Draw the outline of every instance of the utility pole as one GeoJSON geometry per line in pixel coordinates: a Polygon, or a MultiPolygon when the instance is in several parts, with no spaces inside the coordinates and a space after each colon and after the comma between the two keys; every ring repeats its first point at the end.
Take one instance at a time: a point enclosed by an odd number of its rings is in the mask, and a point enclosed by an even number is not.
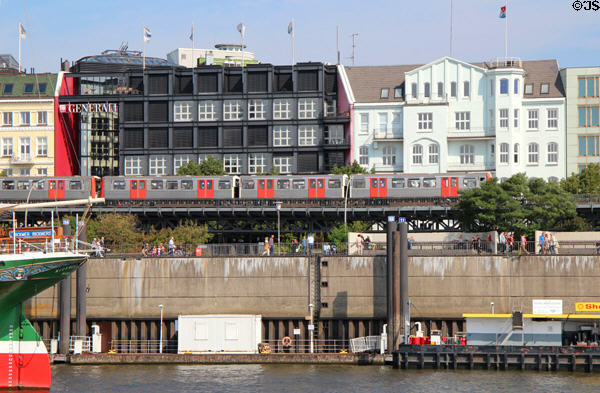
{"type": "Polygon", "coordinates": [[[352,41],[352,54],[349,58],[352,60],[352,64],[354,67],[356,58],[355,54],[356,42],[355,42],[357,37],[359,36],[359,33],[353,33],[352,35],[351,33],[352,41]]]}

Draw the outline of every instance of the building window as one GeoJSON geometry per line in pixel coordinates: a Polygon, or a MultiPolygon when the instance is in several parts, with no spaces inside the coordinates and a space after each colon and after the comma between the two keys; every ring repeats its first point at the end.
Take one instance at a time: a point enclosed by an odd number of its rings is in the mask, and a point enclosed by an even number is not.
{"type": "Polygon", "coordinates": [[[174,122],[188,121],[192,121],[192,107],[193,103],[190,101],[184,101],[180,102],[174,102],[174,122]]]}
{"type": "Polygon", "coordinates": [[[549,92],[549,84],[547,83],[542,83],[540,86],[540,93],[543,94],[548,94],[549,92]]]}
{"type": "Polygon", "coordinates": [[[411,86],[411,94],[412,98],[417,98],[418,92],[417,88],[417,84],[416,83],[412,83],[411,86]]]}
{"type": "Polygon", "coordinates": [[[493,142],[490,146],[490,160],[493,162],[495,162],[495,145],[493,142]]]}
{"type": "Polygon", "coordinates": [[[596,76],[592,76],[590,77],[582,77],[578,78],[579,88],[579,97],[596,97],[600,96],[599,92],[600,88],[599,84],[600,82],[600,77],[596,76]]]}
{"type": "Polygon", "coordinates": [[[24,86],[24,93],[27,94],[32,94],[34,90],[34,84],[32,83],[25,83],[24,86]]]}
{"type": "Polygon", "coordinates": [[[425,82],[424,85],[424,96],[428,98],[431,96],[430,88],[430,84],[429,82],[425,82]]]}
{"type": "Polygon", "coordinates": [[[3,94],[5,95],[12,94],[13,90],[13,84],[11,83],[5,83],[4,85],[3,94]]]}
{"type": "Polygon", "coordinates": [[[525,84],[525,95],[532,95],[533,93],[533,84],[525,84]]]}
{"type": "Polygon", "coordinates": [[[385,146],[383,149],[383,165],[389,165],[391,166],[396,165],[396,148],[392,146],[385,146]]]}
{"type": "Polygon", "coordinates": [[[359,164],[368,166],[369,164],[369,150],[368,146],[364,145],[359,147],[359,164]]]}
{"type": "Polygon", "coordinates": [[[503,79],[500,80],[500,94],[503,95],[507,95],[508,93],[508,89],[509,83],[508,79],[503,78],[503,79]]]}
{"type": "Polygon", "coordinates": [[[600,106],[578,106],[579,123],[579,127],[595,127],[599,126],[599,112],[600,106]]]}
{"type": "Polygon", "coordinates": [[[517,95],[519,94],[519,79],[515,79],[514,82],[514,94],[517,95]]]}
{"type": "Polygon", "coordinates": [[[548,126],[547,124],[548,129],[557,129],[558,127],[558,109],[554,108],[552,108],[547,110],[547,118],[548,126]]]}
{"type": "Polygon", "coordinates": [[[217,120],[217,114],[216,105],[214,101],[199,101],[198,108],[198,121],[212,121],[217,120]]]}
{"type": "Polygon", "coordinates": [[[291,146],[291,130],[289,126],[274,126],[273,129],[273,146],[291,146]]]}
{"type": "Polygon", "coordinates": [[[243,116],[243,101],[239,100],[225,100],[223,103],[223,112],[224,120],[242,120],[243,116]]]}
{"type": "Polygon", "coordinates": [[[388,114],[386,113],[379,113],[378,116],[379,122],[379,126],[378,128],[380,133],[384,134],[387,133],[388,125],[388,114]]]}
{"type": "Polygon", "coordinates": [[[514,109],[514,128],[517,129],[519,128],[519,109],[514,109]]]}
{"type": "Polygon", "coordinates": [[[455,128],[458,130],[470,130],[470,112],[455,112],[455,128]]]}
{"type": "Polygon", "coordinates": [[[432,119],[433,113],[429,112],[425,113],[418,113],[418,129],[421,130],[432,130],[433,126],[433,122],[432,119]]]}
{"type": "Polygon", "coordinates": [[[500,153],[499,157],[500,159],[500,163],[507,164],[508,164],[509,160],[509,144],[507,143],[501,143],[500,146],[500,153]]]}
{"type": "Polygon", "coordinates": [[[398,87],[394,88],[394,98],[402,98],[403,92],[401,87],[398,87]]]}
{"type": "Polygon", "coordinates": [[[494,96],[495,86],[495,79],[491,79],[493,80],[490,80],[490,96],[494,96]]]}
{"type": "Polygon", "coordinates": [[[444,94],[444,84],[442,82],[438,82],[437,85],[437,95],[439,98],[443,98],[444,94]]]}
{"type": "Polygon", "coordinates": [[[317,118],[318,99],[308,98],[302,98],[298,100],[298,119],[313,119],[317,118]]]}
{"type": "Polygon", "coordinates": [[[288,174],[292,172],[292,157],[286,156],[288,157],[274,157],[273,160],[273,165],[276,170],[281,174],[288,174]]]}
{"type": "Polygon", "coordinates": [[[48,124],[47,117],[47,112],[45,111],[38,111],[37,114],[37,124],[40,125],[46,125],[48,124]]]}
{"type": "Polygon", "coordinates": [[[248,172],[251,174],[262,174],[266,173],[266,153],[251,153],[248,157],[248,172]]]}
{"type": "Polygon", "coordinates": [[[547,147],[548,151],[548,157],[547,159],[548,163],[553,164],[557,164],[558,162],[558,144],[554,142],[550,142],[552,143],[548,143],[547,147]]]}
{"type": "Polygon", "coordinates": [[[25,112],[20,112],[20,125],[30,125],[30,112],[27,112],[23,111],[25,112]]]}
{"type": "Polygon", "coordinates": [[[3,125],[6,126],[12,126],[13,124],[13,113],[11,112],[3,112],[3,125]]]}
{"type": "Polygon", "coordinates": [[[539,161],[539,145],[536,143],[530,143],[528,146],[528,163],[531,164],[537,164],[539,161]]]}
{"type": "Polygon", "coordinates": [[[31,157],[31,141],[30,137],[19,137],[20,151],[20,158],[29,160],[31,157]]]}
{"type": "Polygon", "coordinates": [[[514,146],[514,154],[513,161],[516,165],[517,164],[519,163],[520,147],[518,143],[517,142],[514,146]]]}
{"type": "Polygon", "coordinates": [[[173,165],[173,175],[177,175],[178,171],[182,166],[186,165],[191,161],[192,161],[190,156],[188,155],[175,155],[174,158],[173,165]]]}
{"type": "Polygon", "coordinates": [[[369,114],[363,113],[361,114],[360,115],[360,133],[364,134],[368,133],[369,129],[369,114]]]}
{"type": "Polygon", "coordinates": [[[6,137],[2,138],[2,156],[6,157],[14,155],[13,154],[13,138],[11,137],[6,137]]]}
{"type": "Polygon", "coordinates": [[[48,138],[44,136],[36,138],[37,156],[44,157],[48,156],[48,138]]]}
{"type": "Polygon", "coordinates": [[[456,97],[457,95],[457,82],[451,82],[451,97],[456,97]]]}
{"type": "Polygon", "coordinates": [[[463,96],[466,97],[470,97],[470,82],[468,81],[464,81],[463,87],[464,86],[463,96]]]}
{"type": "Polygon", "coordinates": [[[389,98],[389,89],[387,88],[383,88],[381,89],[380,98],[385,99],[389,98]]]}
{"type": "Polygon", "coordinates": [[[299,146],[313,146],[317,145],[317,133],[316,126],[300,126],[298,129],[299,146]]]}
{"type": "Polygon", "coordinates": [[[150,156],[149,161],[149,175],[153,176],[154,175],[166,175],[167,169],[167,156],[150,156]]]}
{"type": "Polygon", "coordinates": [[[240,174],[241,172],[241,159],[240,155],[236,154],[225,154],[223,157],[223,167],[225,171],[229,174],[240,174]]]}
{"type": "Polygon", "coordinates": [[[461,145],[460,148],[460,163],[463,164],[474,164],[474,146],[472,145],[461,145]]]}
{"type": "Polygon", "coordinates": [[[266,109],[267,101],[259,99],[250,99],[248,102],[248,120],[264,120],[266,117],[266,109]]]}
{"type": "Polygon", "coordinates": [[[423,149],[422,145],[418,144],[413,145],[413,156],[412,154],[413,161],[412,159],[413,164],[419,164],[417,165],[423,164],[423,149]]]}
{"type": "Polygon", "coordinates": [[[40,176],[47,176],[48,174],[48,169],[46,168],[37,168],[37,174],[40,176]]]}
{"type": "Polygon", "coordinates": [[[20,170],[20,176],[30,176],[30,174],[31,170],[28,168],[23,168],[21,169],[20,170]]]}
{"type": "Polygon", "coordinates": [[[538,128],[538,119],[539,113],[537,109],[535,110],[528,110],[528,129],[533,130],[537,130],[538,128]]]}
{"type": "Polygon", "coordinates": [[[392,112],[392,130],[394,134],[394,135],[399,136],[401,132],[402,128],[402,113],[398,112],[394,112],[393,114],[392,112]]]}
{"type": "Polygon", "coordinates": [[[141,157],[137,156],[127,156],[124,163],[125,165],[125,175],[128,176],[138,175],[142,175],[142,161],[141,157]]]}
{"type": "Polygon", "coordinates": [[[274,99],[273,102],[273,118],[278,120],[287,119],[291,119],[292,100],[286,99],[274,99]]]}
{"type": "Polygon", "coordinates": [[[429,152],[428,158],[429,162],[429,164],[438,164],[439,162],[439,148],[437,144],[430,144],[428,148],[429,152]]]}
{"type": "Polygon", "coordinates": [[[499,118],[500,128],[507,129],[508,127],[509,120],[508,117],[508,109],[500,109],[499,112],[499,118]]]}
{"type": "Polygon", "coordinates": [[[578,136],[579,152],[579,156],[596,156],[600,155],[599,152],[599,136],[595,135],[595,136],[578,136]]]}

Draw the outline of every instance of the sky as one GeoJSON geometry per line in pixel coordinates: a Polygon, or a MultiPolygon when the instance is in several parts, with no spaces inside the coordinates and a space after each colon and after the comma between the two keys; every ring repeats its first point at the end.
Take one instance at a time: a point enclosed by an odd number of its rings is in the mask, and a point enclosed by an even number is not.
{"type": "MultiPolygon", "coordinates": [[[[166,1],[144,0],[95,0],[0,0],[0,52],[18,57],[18,23],[22,22],[28,35],[21,43],[22,66],[37,72],[57,72],[61,59],[72,61],[110,49],[116,49],[124,42],[133,50],[142,50],[142,26],[151,29],[152,37],[146,48],[146,56],[166,58],[167,53],[179,47],[192,47],[189,38],[192,23],[195,27],[195,48],[211,48],[218,43],[240,43],[240,36],[235,27],[241,22],[245,23],[247,48],[263,63],[290,64],[292,60],[291,39],[286,30],[290,21],[295,20],[295,61],[318,61],[336,63],[336,26],[339,26],[339,44],[342,65],[352,65],[352,33],[357,33],[354,64],[358,66],[371,65],[424,64],[450,54],[450,0],[277,0],[174,0],[166,1]]],[[[600,66],[600,11],[574,10],[573,3],[579,0],[510,0],[508,6],[508,56],[528,60],[557,58],[560,67],[600,66]]],[[[486,61],[504,56],[505,20],[499,18],[500,8],[507,0],[453,0],[453,57],[468,62],[486,61]]],[[[583,7],[590,1],[580,0],[583,7]]]]}

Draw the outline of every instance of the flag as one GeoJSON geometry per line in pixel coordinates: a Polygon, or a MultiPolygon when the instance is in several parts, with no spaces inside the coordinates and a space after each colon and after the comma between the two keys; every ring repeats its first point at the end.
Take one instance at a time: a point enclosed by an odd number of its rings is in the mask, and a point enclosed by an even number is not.
{"type": "Polygon", "coordinates": [[[25,39],[26,37],[26,32],[22,24],[20,22],[19,25],[19,32],[20,38],[21,38],[25,39]]]}
{"type": "Polygon", "coordinates": [[[293,30],[293,21],[290,21],[290,22],[288,26],[288,34],[292,34],[293,30]]]}
{"type": "Polygon", "coordinates": [[[237,26],[238,33],[239,31],[242,35],[243,37],[245,34],[246,28],[244,24],[243,23],[239,23],[237,26]]]}
{"type": "Polygon", "coordinates": [[[143,38],[144,42],[149,42],[151,38],[151,34],[152,35],[150,30],[144,26],[143,29],[143,38]]]}
{"type": "Polygon", "coordinates": [[[189,38],[192,42],[193,41],[194,35],[194,27],[192,24],[191,31],[189,38]]]}
{"type": "Polygon", "coordinates": [[[500,9],[500,13],[499,17],[502,18],[506,18],[506,6],[502,6],[500,9]]]}

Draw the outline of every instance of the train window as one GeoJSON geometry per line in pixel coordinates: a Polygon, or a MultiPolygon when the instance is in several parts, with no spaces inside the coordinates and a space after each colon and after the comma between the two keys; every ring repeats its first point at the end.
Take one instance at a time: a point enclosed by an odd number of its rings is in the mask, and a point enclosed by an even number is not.
{"type": "Polygon", "coordinates": [[[317,182],[318,188],[323,188],[324,186],[324,180],[322,179],[318,179],[317,182]]]}
{"type": "Polygon", "coordinates": [[[451,187],[457,187],[458,180],[456,179],[458,178],[451,178],[451,187]]]}
{"type": "Polygon", "coordinates": [[[290,189],[290,180],[284,179],[286,180],[280,179],[278,180],[277,181],[277,189],[290,189]]]}
{"type": "Polygon", "coordinates": [[[178,188],[178,181],[167,181],[167,189],[170,190],[177,190],[178,188]]]}
{"type": "Polygon", "coordinates": [[[231,181],[229,180],[219,180],[218,183],[218,189],[222,190],[226,190],[231,189],[231,181]]]}
{"type": "Polygon", "coordinates": [[[181,188],[185,190],[192,190],[193,188],[193,182],[190,180],[182,180],[181,183],[181,188]]]}
{"type": "Polygon", "coordinates": [[[43,190],[45,187],[45,182],[42,180],[35,182],[35,188],[38,190],[43,190]]]}
{"type": "Polygon", "coordinates": [[[29,188],[29,182],[27,181],[18,181],[17,184],[17,190],[28,190],[29,188]]]}
{"type": "Polygon", "coordinates": [[[360,179],[353,179],[352,186],[354,188],[364,188],[366,187],[366,183],[364,178],[360,179]]]}
{"type": "Polygon", "coordinates": [[[10,181],[3,181],[2,185],[2,189],[5,190],[14,190],[15,185],[13,180],[10,181]]]}
{"type": "Polygon", "coordinates": [[[125,181],[118,180],[120,181],[113,181],[113,189],[116,190],[125,190],[125,181]]]}
{"type": "Polygon", "coordinates": [[[423,187],[426,188],[435,188],[436,186],[436,179],[434,178],[427,178],[423,179],[423,187]]]}
{"type": "Polygon", "coordinates": [[[420,180],[421,179],[408,179],[408,187],[411,188],[419,188],[421,187],[420,180]]]}
{"type": "Polygon", "coordinates": [[[376,178],[372,178],[371,181],[371,188],[377,188],[378,186],[378,179],[376,178]]]}
{"type": "Polygon", "coordinates": [[[139,188],[140,190],[144,190],[145,188],[146,181],[142,180],[140,180],[139,183],[139,188]]]}
{"type": "Polygon", "coordinates": [[[329,179],[328,182],[328,188],[330,189],[341,188],[341,180],[337,179],[329,179]]]}
{"type": "Polygon", "coordinates": [[[386,179],[384,178],[380,178],[379,181],[379,187],[381,188],[385,188],[386,186],[386,179]]]}
{"type": "Polygon", "coordinates": [[[137,181],[132,181],[131,184],[131,190],[137,190],[137,181]]]}
{"type": "Polygon", "coordinates": [[[70,181],[70,189],[73,190],[80,190],[82,189],[82,185],[81,181],[70,181]]]}
{"type": "Polygon", "coordinates": [[[64,188],[64,181],[57,181],[58,185],[58,189],[63,190],[64,188]]]}
{"type": "Polygon", "coordinates": [[[200,182],[199,180],[198,187],[200,190],[204,190],[205,188],[205,181],[201,180],[200,182]]]}
{"type": "Polygon", "coordinates": [[[474,178],[464,178],[463,181],[463,185],[468,188],[472,188],[476,187],[476,179],[474,178]]]}
{"type": "Polygon", "coordinates": [[[206,187],[208,190],[212,190],[213,188],[213,181],[211,180],[207,180],[206,183],[206,187]]]}
{"type": "Polygon", "coordinates": [[[151,183],[151,189],[159,190],[163,189],[164,185],[162,180],[152,180],[151,183]]]}
{"type": "Polygon", "coordinates": [[[405,186],[405,180],[402,178],[392,178],[392,188],[404,188],[405,186]]]}
{"type": "Polygon", "coordinates": [[[293,180],[292,185],[293,189],[304,189],[306,188],[305,181],[304,179],[296,179],[298,180],[293,180]]]}
{"type": "Polygon", "coordinates": [[[316,188],[316,183],[315,179],[309,179],[309,188],[312,189],[316,188]]]}
{"type": "Polygon", "coordinates": [[[243,180],[242,184],[242,188],[245,189],[255,189],[255,181],[253,180],[243,180]]]}

